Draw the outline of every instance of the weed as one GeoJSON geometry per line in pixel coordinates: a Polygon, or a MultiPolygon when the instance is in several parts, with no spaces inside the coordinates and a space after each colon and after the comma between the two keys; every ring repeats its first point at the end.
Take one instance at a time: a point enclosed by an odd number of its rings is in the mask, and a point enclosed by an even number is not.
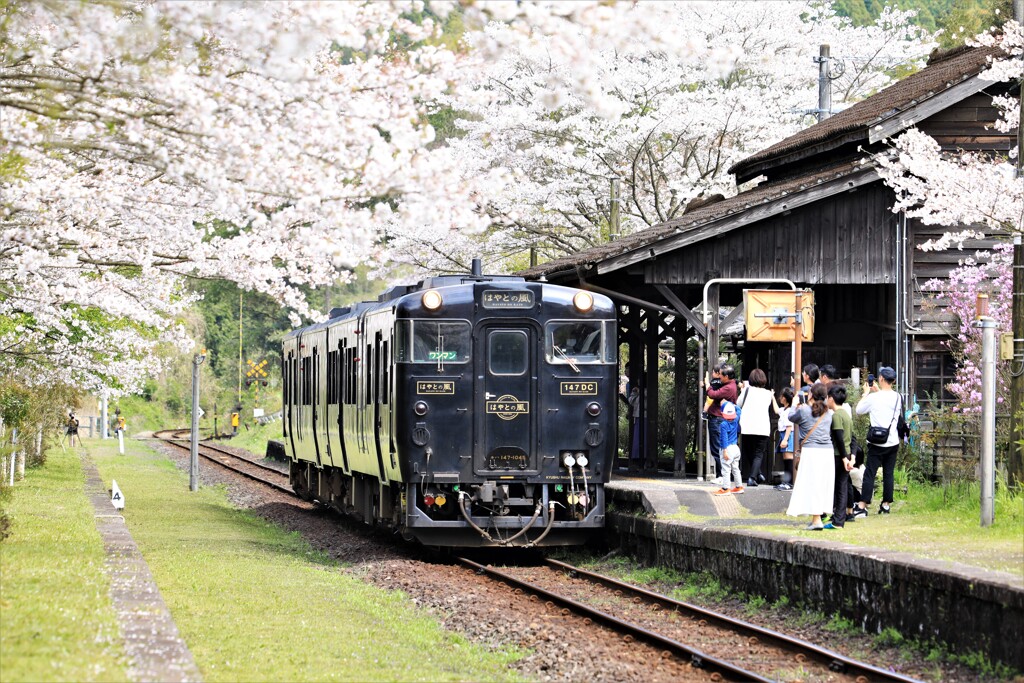
{"type": "Polygon", "coordinates": [[[892,627],[886,627],[874,638],[875,644],[881,647],[896,647],[901,645],[905,640],[902,634],[892,627]]]}
{"type": "Polygon", "coordinates": [[[761,596],[752,596],[747,602],[745,606],[745,612],[748,614],[755,614],[764,610],[767,604],[767,600],[761,596]]]}
{"type": "Polygon", "coordinates": [[[859,629],[853,620],[842,616],[839,612],[835,612],[824,627],[826,630],[837,633],[845,633],[850,634],[858,632],[859,629]]]}

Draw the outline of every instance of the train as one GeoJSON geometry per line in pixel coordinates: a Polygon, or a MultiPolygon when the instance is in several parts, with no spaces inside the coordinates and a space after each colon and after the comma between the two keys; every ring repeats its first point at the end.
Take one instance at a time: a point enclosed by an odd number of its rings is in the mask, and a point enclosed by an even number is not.
{"type": "Polygon", "coordinates": [[[392,287],[375,301],[332,310],[327,321],[290,332],[281,343],[284,440],[293,491],[299,496],[432,547],[537,547],[582,544],[605,526],[605,489],[614,460],[617,437],[617,320],[615,304],[602,294],[510,276],[484,275],[476,259],[470,273],[432,276],[416,284],[392,287]]]}

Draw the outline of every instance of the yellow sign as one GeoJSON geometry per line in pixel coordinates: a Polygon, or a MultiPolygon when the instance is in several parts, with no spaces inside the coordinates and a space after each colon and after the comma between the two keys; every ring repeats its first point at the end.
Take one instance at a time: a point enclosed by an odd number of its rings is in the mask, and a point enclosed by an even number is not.
{"type": "Polygon", "coordinates": [[[247,377],[257,378],[262,377],[267,377],[268,375],[264,368],[269,362],[265,359],[258,363],[258,364],[251,360],[247,360],[250,367],[246,374],[247,377]]]}
{"type": "MultiPolygon", "coordinates": [[[[746,340],[754,342],[795,342],[794,333],[796,293],[791,290],[744,290],[744,305],[746,332],[746,340]]],[[[802,320],[801,329],[803,342],[814,342],[814,296],[812,291],[802,291],[802,320]]]]}

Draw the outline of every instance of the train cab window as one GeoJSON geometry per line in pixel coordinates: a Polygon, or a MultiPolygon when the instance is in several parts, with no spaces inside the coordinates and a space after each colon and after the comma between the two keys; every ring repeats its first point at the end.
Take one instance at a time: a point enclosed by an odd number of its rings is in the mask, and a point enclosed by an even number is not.
{"type": "Polygon", "coordinates": [[[502,330],[491,332],[488,338],[488,367],[491,375],[522,375],[527,371],[529,351],[527,335],[521,331],[502,330]]]}
{"type": "Polygon", "coordinates": [[[395,361],[405,363],[464,363],[469,360],[472,341],[470,322],[464,321],[400,320],[396,326],[395,361]]]}
{"type": "Polygon", "coordinates": [[[607,338],[609,334],[606,329],[606,321],[552,321],[547,324],[545,338],[545,351],[547,362],[554,364],[596,364],[609,362],[607,338]]]}

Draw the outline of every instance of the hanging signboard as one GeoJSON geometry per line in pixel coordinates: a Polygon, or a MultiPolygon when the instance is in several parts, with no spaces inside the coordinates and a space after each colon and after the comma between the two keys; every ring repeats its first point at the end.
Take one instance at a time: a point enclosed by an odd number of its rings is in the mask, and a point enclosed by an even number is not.
{"type": "MultiPolygon", "coordinates": [[[[746,340],[753,342],[793,342],[796,300],[796,291],[777,290],[744,290],[746,340]]],[[[812,291],[806,289],[802,294],[802,342],[814,342],[814,296],[812,291]]]]}

